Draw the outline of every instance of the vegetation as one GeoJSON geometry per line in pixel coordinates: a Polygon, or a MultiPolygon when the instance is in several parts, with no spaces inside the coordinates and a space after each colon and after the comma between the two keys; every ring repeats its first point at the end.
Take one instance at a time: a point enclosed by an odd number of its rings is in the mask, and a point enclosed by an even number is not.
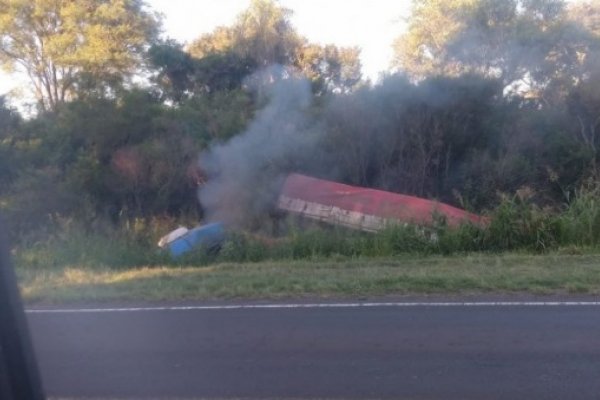
{"type": "Polygon", "coordinates": [[[157,33],[158,23],[154,15],[144,10],[144,3],[139,0],[118,1],[84,0],[61,2],[50,0],[1,0],[0,5],[0,61],[9,69],[24,70],[29,77],[40,106],[43,110],[54,110],[66,101],[96,90],[105,91],[106,84],[120,83],[140,65],[144,52],[157,33]]]}
{"type": "Polygon", "coordinates": [[[342,228],[332,229],[316,225],[299,227],[292,219],[281,222],[282,235],[278,237],[266,236],[252,232],[230,231],[219,251],[208,252],[203,248],[177,259],[171,258],[168,253],[157,248],[155,244],[166,228],[177,224],[172,220],[136,220],[115,228],[110,225],[90,229],[70,221],[56,221],[62,228],[56,233],[41,241],[36,235],[22,241],[15,251],[17,266],[29,270],[43,270],[63,267],[124,269],[139,266],[196,266],[220,263],[247,263],[317,259],[341,259],[356,260],[385,257],[446,256],[470,255],[478,252],[492,254],[517,251],[538,254],[557,252],[569,254],[581,254],[593,252],[600,247],[600,203],[598,199],[600,188],[595,187],[583,192],[560,214],[547,213],[533,202],[532,193],[524,190],[512,197],[506,197],[490,216],[492,221],[486,226],[464,225],[458,228],[449,228],[441,217],[432,228],[410,225],[392,226],[377,234],[350,231],[342,228]]]}
{"type": "Polygon", "coordinates": [[[533,294],[538,295],[596,295],[600,293],[600,258],[596,255],[552,255],[538,256],[508,254],[499,256],[480,255],[465,257],[445,257],[343,260],[310,260],[287,262],[266,262],[254,264],[221,263],[210,266],[177,268],[160,266],[119,270],[78,267],[18,271],[24,298],[28,304],[98,303],[120,301],[163,301],[225,299],[274,299],[307,297],[312,298],[363,298],[367,296],[437,295],[533,294]]]}
{"type": "Polygon", "coordinates": [[[597,1],[568,3],[558,0],[415,0],[407,32],[396,41],[394,67],[376,84],[361,79],[359,49],[311,43],[291,23],[292,12],[273,0],[253,0],[230,26],[220,27],[187,46],[159,37],[160,19],[140,0],[69,1],[0,1],[0,60],[7,69],[28,72],[38,107],[34,114],[23,116],[4,99],[0,100],[0,210],[13,240],[14,250],[22,274],[76,268],[97,271],[168,265],[185,266],[225,263],[262,262],[331,258],[361,260],[371,257],[398,257],[510,251],[587,253],[600,245],[600,184],[598,160],[600,137],[600,40],[598,25],[600,7],[597,1]],[[436,199],[490,216],[490,226],[449,229],[441,219],[434,227],[397,226],[375,235],[331,229],[301,227],[273,212],[280,177],[292,171],[347,183],[436,199]],[[199,252],[174,261],[155,249],[156,238],[183,223],[193,225],[221,214],[212,209],[215,204],[245,216],[237,219],[219,253],[199,252]],[[216,198],[209,193],[212,183],[232,178],[242,183],[222,186],[216,198]]]}

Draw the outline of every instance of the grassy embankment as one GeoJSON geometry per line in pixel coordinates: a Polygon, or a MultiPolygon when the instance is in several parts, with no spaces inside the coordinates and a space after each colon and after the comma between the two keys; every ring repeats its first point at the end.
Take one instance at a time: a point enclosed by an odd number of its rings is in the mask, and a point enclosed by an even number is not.
{"type": "Polygon", "coordinates": [[[600,203],[600,191],[596,189],[582,194],[561,212],[546,212],[518,196],[504,201],[491,215],[492,223],[484,228],[466,225],[458,229],[449,229],[442,220],[432,228],[405,226],[393,227],[375,235],[334,229],[290,230],[284,238],[269,240],[252,235],[232,234],[217,254],[208,254],[201,249],[178,260],[172,259],[155,248],[156,235],[149,235],[150,229],[124,229],[112,232],[90,232],[72,227],[45,239],[20,243],[14,253],[23,294],[29,303],[78,302],[121,300],[176,300],[230,298],[274,298],[308,296],[352,297],[427,293],[435,294],[510,292],[561,293],[600,293],[600,203]]]}
{"type": "Polygon", "coordinates": [[[600,255],[510,255],[483,255],[394,259],[385,259],[264,262],[246,264],[226,263],[200,267],[167,267],[163,266],[117,270],[106,268],[89,269],[74,267],[34,270],[18,269],[23,296],[28,303],[57,303],[80,302],[185,300],[311,297],[355,298],[365,296],[417,294],[529,293],[540,294],[600,294],[600,255]]]}

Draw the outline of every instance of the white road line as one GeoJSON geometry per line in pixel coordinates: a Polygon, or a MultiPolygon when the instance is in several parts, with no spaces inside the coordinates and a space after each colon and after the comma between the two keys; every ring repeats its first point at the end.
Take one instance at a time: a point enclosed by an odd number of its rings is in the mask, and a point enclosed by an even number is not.
{"type": "Polygon", "coordinates": [[[562,306],[566,307],[591,306],[595,307],[600,306],[600,301],[526,301],[522,302],[514,301],[499,301],[495,302],[381,302],[347,303],[269,304],[212,305],[184,306],[146,307],[113,308],[49,309],[27,309],[25,313],[32,314],[54,314],[77,313],[111,313],[165,311],[219,310],[262,309],[307,309],[330,308],[364,308],[387,307],[405,308],[416,307],[557,307],[562,306]]]}

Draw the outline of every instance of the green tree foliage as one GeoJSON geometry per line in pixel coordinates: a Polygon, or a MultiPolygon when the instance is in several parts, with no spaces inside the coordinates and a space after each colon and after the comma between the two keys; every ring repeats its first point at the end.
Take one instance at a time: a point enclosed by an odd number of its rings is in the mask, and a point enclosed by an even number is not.
{"type": "Polygon", "coordinates": [[[163,96],[168,99],[178,102],[182,100],[190,90],[193,90],[194,84],[195,61],[188,53],[184,52],[179,44],[171,39],[162,43],[158,43],[152,46],[149,51],[150,62],[157,73],[153,80],[163,91],[163,96]]]}
{"type": "Polygon", "coordinates": [[[22,121],[14,111],[4,107],[0,111],[0,211],[6,212],[14,233],[25,232],[47,226],[59,216],[70,216],[89,226],[94,226],[94,221],[114,221],[136,217],[198,215],[199,207],[196,196],[196,188],[203,178],[195,167],[199,152],[211,143],[225,140],[242,130],[253,109],[249,97],[245,92],[219,92],[211,96],[192,99],[176,108],[167,106],[154,91],[135,90],[124,92],[116,99],[90,98],[68,102],[56,112],[41,114],[30,120],[22,121]]]}
{"type": "Polygon", "coordinates": [[[204,95],[238,89],[242,86],[243,79],[256,70],[256,65],[253,59],[242,57],[233,52],[211,53],[199,59],[193,57],[182,49],[180,45],[172,40],[155,45],[149,50],[150,61],[157,73],[153,80],[161,90],[164,98],[175,102],[179,102],[197,95],[204,95]]]}
{"type": "Polygon", "coordinates": [[[396,39],[393,46],[394,50],[393,66],[405,72],[416,79],[421,79],[433,75],[455,75],[461,72],[459,68],[445,62],[448,44],[452,42],[457,35],[467,27],[466,16],[475,10],[477,0],[414,0],[406,34],[396,39]]]}
{"type": "Polygon", "coordinates": [[[22,121],[18,113],[7,105],[4,97],[0,96],[0,195],[11,184],[17,174],[18,166],[15,157],[15,145],[20,127],[22,121]]]}
{"type": "Polygon", "coordinates": [[[583,27],[597,36],[600,36],[600,0],[591,0],[587,1],[581,0],[570,4],[568,11],[569,19],[583,26],[583,27]]]}
{"type": "Polygon", "coordinates": [[[236,206],[239,198],[272,197],[273,193],[254,193],[260,181],[294,171],[355,184],[433,198],[480,211],[494,207],[500,200],[498,192],[513,193],[525,186],[531,189],[531,202],[560,208],[588,178],[598,178],[597,164],[600,136],[600,86],[597,17],[599,8],[597,1],[568,4],[555,0],[415,0],[407,34],[396,42],[396,65],[400,70],[374,85],[361,84],[359,49],[309,43],[290,23],[291,12],[272,0],[254,0],[231,26],[218,28],[185,48],[174,41],[151,41],[157,27],[155,18],[140,1],[92,0],[67,2],[0,0],[2,37],[2,60],[8,64],[28,65],[46,111],[25,119],[0,100],[0,209],[7,214],[15,232],[28,232],[68,215],[93,228],[100,221],[163,216],[198,215],[197,188],[206,178],[197,166],[199,153],[213,146],[245,141],[241,136],[249,127],[285,138],[272,147],[266,140],[248,151],[241,145],[234,157],[265,160],[266,167],[245,182],[249,192],[229,200],[236,206]],[[269,114],[262,112],[275,94],[254,84],[304,75],[312,83],[312,93],[303,81],[301,100],[289,89],[269,114]],[[152,67],[150,85],[143,89],[127,85],[115,90],[106,89],[115,82],[124,82],[145,56],[152,67]],[[269,75],[254,73],[273,63],[285,65],[269,75]],[[23,60],[9,57],[15,50],[23,51],[23,60]]]}
{"type": "Polygon", "coordinates": [[[337,92],[347,92],[356,87],[362,78],[361,69],[361,64],[359,60],[360,55],[360,51],[357,47],[342,48],[332,45],[327,45],[323,46],[304,42],[306,43],[296,52],[295,64],[312,83],[314,92],[321,95],[324,91],[337,92]]]}
{"type": "Polygon", "coordinates": [[[273,64],[289,65],[293,59],[297,49],[300,45],[302,40],[290,23],[292,11],[279,5],[275,0],[252,0],[248,9],[239,14],[231,27],[219,27],[212,33],[204,35],[190,45],[188,50],[195,58],[202,58],[213,53],[221,53],[229,51],[233,51],[244,57],[251,57],[255,59],[258,65],[264,67],[273,64]]]}
{"type": "Polygon", "coordinates": [[[29,77],[40,106],[45,110],[53,110],[60,104],[81,94],[84,88],[97,90],[107,82],[119,82],[136,70],[140,64],[144,51],[158,30],[158,21],[155,15],[147,11],[142,0],[0,0],[0,61],[8,71],[15,69],[25,71],[29,77]]]}
{"type": "Polygon", "coordinates": [[[392,76],[373,89],[364,89],[351,96],[346,96],[335,99],[327,116],[330,144],[335,150],[336,163],[344,173],[344,179],[354,184],[375,187],[422,196],[452,198],[452,189],[459,189],[463,182],[459,174],[464,165],[470,163],[478,154],[494,147],[495,132],[487,122],[487,117],[497,103],[498,87],[497,83],[472,76],[429,79],[417,87],[402,77],[392,76]]]}
{"type": "Polygon", "coordinates": [[[237,132],[245,121],[238,117],[239,101],[230,95],[225,98],[218,96],[202,105],[186,106],[175,109],[164,106],[159,98],[148,92],[134,90],[118,101],[110,100],[73,103],[61,114],[58,128],[66,136],[63,140],[70,141],[69,147],[79,149],[56,163],[64,168],[65,181],[76,191],[88,194],[87,203],[93,206],[94,212],[114,217],[119,213],[128,216],[146,216],[164,213],[175,215],[196,210],[195,186],[198,178],[195,168],[197,155],[206,143],[218,139],[210,136],[226,135],[232,131],[237,132]],[[232,114],[223,112],[225,107],[237,107],[232,114]],[[107,121],[105,115],[112,115],[107,121]]]}
{"type": "Polygon", "coordinates": [[[297,32],[290,22],[292,11],[281,6],[275,0],[252,0],[249,8],[240,14],[232,26],[217,28],[211,33],[202,36],[190,44],[187,49],[191,56],[200,60],[205,60],[204,65],[199,66],[201,76],[222,78],[218,72],[224,69],[233,72],[233,76],[275,64],[295,67],[312,81],[315,93],[323,93],[327,91],[347,91],[355,87],[361,78],[360,52],[358,48],[340,48],[333,45],[323,46],[311,43],[297,32]]]}
{"type": "MultiPolygon", "coordinates": [[[[589,64],[585,63],[598,52],[600,43],[590,30],[582,29],[580,21],[575,19],[581,11],[576,7],[569,13],[563,0],[459,0],[453,1],[415,0],[408,31],[395,42],[395,66],[417,80],[434,75],[457,76],[464,73],[476,73],[488,77],[500,79],[508,90],[520,92],[526,91],[528,95],[546,103],[559,101],[566,96],[568,89],[589,71],[589,64]]],[[[593,17],[588,22],[593,26],[593,17]]]]}
{"type": "Polygon", "coordinates": [[[593,162],[596,167],[596,159],[600,144],[600,73],[596,70],[584,79],[581,80],[570,93],[567,103],[573,117],[574,121],[576,135],[575,136],[584,146],[590,150],[593,155],[593,162]]]}

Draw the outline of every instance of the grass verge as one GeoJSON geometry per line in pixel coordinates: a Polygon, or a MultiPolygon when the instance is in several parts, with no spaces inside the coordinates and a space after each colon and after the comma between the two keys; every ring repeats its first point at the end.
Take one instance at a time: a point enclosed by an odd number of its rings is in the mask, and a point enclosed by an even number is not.
{"type": "Polygon", "coordinates": [[[526,292],[538,294],[600,294],[600,255],[521,255],[517,254],[499,255],[478,255],[469,256],[435,257],[404,259],[369,259],[293,261],[279,261],[241,264],[225,263],[201,267],[154,267],[119,270],[100,268],[93,269],[72,267],[45,269],[18,268],[17,272],[23,297],[28,304],[53,304],[119,301],[162,301],[228,299],[267,299],[309,297],[350,297],[419,294],[444,294],[507,293],[526,292]]]}

